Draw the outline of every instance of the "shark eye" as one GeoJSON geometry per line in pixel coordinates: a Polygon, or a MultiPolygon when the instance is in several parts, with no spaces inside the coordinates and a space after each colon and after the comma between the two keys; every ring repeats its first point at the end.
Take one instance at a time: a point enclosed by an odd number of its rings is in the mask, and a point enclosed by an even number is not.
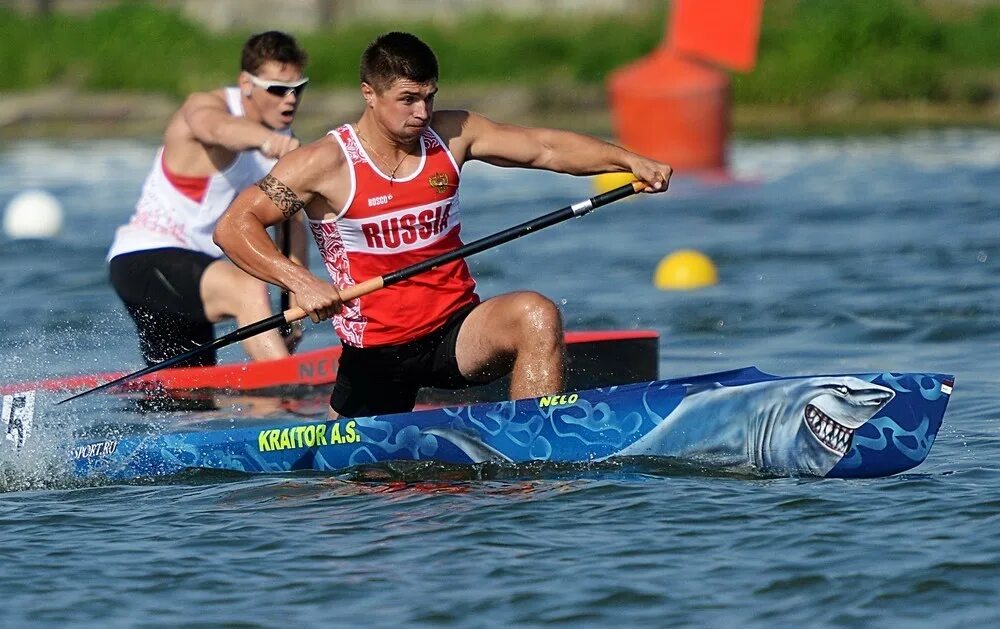
{"type": "Polygon", "coordinates": [[[841,394],[846,396],[849,392],[849,391],[848,387],[844,385],[841,385],[836,388],[837,392],[841,394]]]}

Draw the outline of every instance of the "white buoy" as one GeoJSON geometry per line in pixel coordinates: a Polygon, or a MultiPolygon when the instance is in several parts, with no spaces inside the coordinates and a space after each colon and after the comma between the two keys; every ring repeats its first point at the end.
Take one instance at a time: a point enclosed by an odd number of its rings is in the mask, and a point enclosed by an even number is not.
{"type": "Polygon", "coordinates": [[[8,205],[4,213],[3,224],[4,231],[9,238],[16,239],[45,239],[54,237],[59,233],[63,222],[63,211],[60,203],[54,196],[44,190],[26,190],[15,196],[8,205]]]}

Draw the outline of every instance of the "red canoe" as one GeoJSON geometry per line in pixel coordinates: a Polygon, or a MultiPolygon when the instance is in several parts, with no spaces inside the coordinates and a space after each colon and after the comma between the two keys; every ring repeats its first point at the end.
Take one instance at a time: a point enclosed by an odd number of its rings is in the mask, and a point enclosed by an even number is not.
{"type": "MultiPolygon", "coordinates": [[[[159,390],[164,392],[201,390],[250,391],[264,391],[292,387],[316,387],[334,383],[340,354],[339,346],[308,351],[280,360],[219,365],[211,367],[194,367],[167,369],[122,385],[121,391],[159,390]]],[[[587,389],[631,382],[658,379],[658,334],[652,330],[623,331],[567,332],[567,386],[574,389],[587,389]]],[[[0,394],[32,389],[54,391],[73,391],[92,388],[121,376],[123,372],[57,377],[11,385],[0,385],[0,394]]],[[[489,387],[503,387],[503,383],[495,383],[489,387]]]]}

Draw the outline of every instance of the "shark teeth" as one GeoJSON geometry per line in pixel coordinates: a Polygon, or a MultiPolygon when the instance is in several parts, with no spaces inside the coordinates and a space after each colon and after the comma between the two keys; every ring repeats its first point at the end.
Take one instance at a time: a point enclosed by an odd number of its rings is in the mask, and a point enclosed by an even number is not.
{"type": "Polygon", "coordinates": [[[806,422],[812,432],[824,446],[840,455],[846,454],[849,449],[854,430],[842,425],[831,418],[814,405],[808,404],[805,410],[805,416],[806,422]]]}

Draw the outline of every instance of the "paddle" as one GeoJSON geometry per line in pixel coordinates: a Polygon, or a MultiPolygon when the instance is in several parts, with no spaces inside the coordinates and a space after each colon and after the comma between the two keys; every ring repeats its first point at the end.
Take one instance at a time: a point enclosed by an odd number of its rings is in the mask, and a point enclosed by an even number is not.
{"type": "MultiPolygon", "coordinates": [[[[278,227],[278,235],[280,242],[280,250],[283,255],[290,256],[291,252],[291,235],[292,223],[291,219],[288,219],[278,227]]],[[[289,309],[290,303],[290,294],[287,289],[283,289],[280,293],[280,298],[279,309],[283,312],[289,309]]],[[[286,338],[292,334],[293,330],[290,322],[279,327],[279,332],[282,337],[286,338]]]]}
{"type": "MultiPolygon", "coordinates": [[[[597,208],[630,196],[644,189],[644,183],[635,181],[578,203],[565,207],[529,221],[475,241],[450,252],[436,256],[388,274],[370,279],[340,291],[343,302],[347,302],[458,259],[467,257],[572,218],[585,215],[597,208]]],[[[160,370],[187,360],[210,350],[222,348],[264,332],[307,317],[307,313],[296,306],[268,318],[238,329],[211,342],[178,355],[57,402],[58,405],[160,370]]]]}

